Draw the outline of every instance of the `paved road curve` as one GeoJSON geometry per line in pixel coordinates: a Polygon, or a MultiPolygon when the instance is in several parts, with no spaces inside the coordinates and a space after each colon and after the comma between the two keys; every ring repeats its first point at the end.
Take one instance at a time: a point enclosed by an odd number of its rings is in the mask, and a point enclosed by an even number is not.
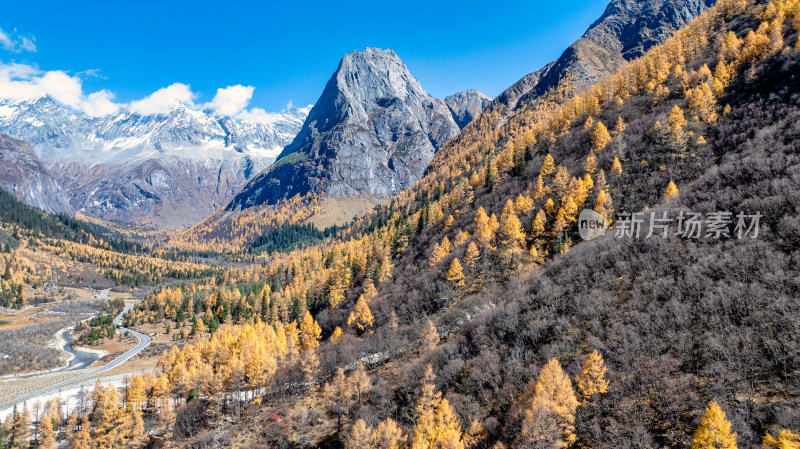
{"type": "MultiPolygon", "coordinates": [[[[43,389],[0,405],[0,410],[10,407],[18,403],[22,403],[30,399],[48,394],[52,392],[56,392],[60,389],[73,383],[82,381],[112,369],[122,364],[138,353],[150,344],[151,340],[149,336],[123,327],[119,327],[118,331],[123,332],[128,332],[132,335],[138,338],[139,342],[136,346],[123,354],[110,363],[84,374],[52,386],[43,389]]],[[[124,314],[130,310],[134,305],[125,302],[125,308],[113,321],[114,325],[121,325],[124,314]]],[[[104,290],[98,297],[108,299],[108,290],[104,290]]]]}

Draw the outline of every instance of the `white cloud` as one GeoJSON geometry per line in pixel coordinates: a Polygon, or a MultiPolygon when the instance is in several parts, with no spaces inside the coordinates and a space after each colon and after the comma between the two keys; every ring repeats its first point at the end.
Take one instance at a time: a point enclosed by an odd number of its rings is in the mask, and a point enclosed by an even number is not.
{"type": "Polygon", "coordinates": [[[175,83],[167,87],[162,88],[140,100],[129,103],[127,107],[131,112],[137,113],[143,115],[167,113],[181,104],[190,108],[195,108],[194,101],[196,95],[191,90],[189,85],[179,83],[175,83]]]}
{"type": "Polygon", "coordinates": [[[293,109],[293,103],[292,99],[289,99],[288,103],[286,104],[285,109],[287,111],[293,109]]]}
{"type": "Polygon", "coordinates": [[[70,76],[62,71],[52,71],[44,72],[34,67],[21,64],[4,65],[0,62],[0,99],[8,99],[16,101],[32,100],[49,94],[53,99],[73,108],[80,108],[83,98],[81,83],[79,79],[70,76]]]}
{"type": "Polygon", "coordinates": [[[212,110],[219,115],[232,117],[244,111],[251,99],[255,88],[252,86],[235,85],[217,89],[217,93],[211,102],[206,104],[205,107],[212,110]]]}
{"type": "MultiPolygon", "coordinates": [[[[72,109],[96,117],[117,113],[122,110],[143,115],[168,113],[177,106],[181,105],[194,110],[209,109],[222,116],[229,116],[239,120],[266,122],[274,122],[277,114],[268,112],[261,108],[247,108],[255,90],[254,86],[235,85],[218,89],[212,100],[207,103],[195,103],[198,97],[187,84],[176,83],[160,89],[141,99],[125,103],[115,102],[115,94],[107,90],[102,90],[90,93],[83,91],[83,80],[87,77],[100,77],[98,69],[91,69],[72,75],[62,70],[44,71],[34,65],[0,62],[0,101],[30,101],[46,96],[72,109]]],[[[0,45],[4,45],[2,30],[0,30],[0,45]]],[[[286,109],[292,108],[292,103],[290,99],[286,109]]]]}
{"type": "Polygon", "coordinates": [[[19,53],[23,51],[30,52],[36,52],[37,50],[34,37],[19,36],[15,29],[13,33],[9,33],[0,28],[0,46],[9,51],[15,53],[19,53]]]}
{"type": "Polygon", "coordinates": [[[87,114],[94,117],[99,117],[119,112],[121,106],[113,102],[114,94],[106,90],[102,90],[88,95],[82,106],[83,111],[87,114]]]}
{"type": "Polygon", "coordinates": [[[258,107],[247,110],[243,110],[234,117],[240,120],[260,122],[265,123],[269,123],[275,121],[277,114],[268,112],[262,108],[256,108],[258,107]]]}

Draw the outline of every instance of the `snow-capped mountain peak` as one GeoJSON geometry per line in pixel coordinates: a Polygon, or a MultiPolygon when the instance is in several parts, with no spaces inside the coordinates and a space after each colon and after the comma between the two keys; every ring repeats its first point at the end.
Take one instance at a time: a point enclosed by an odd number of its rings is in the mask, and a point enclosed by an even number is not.
{"type": "Polygon", "coordinates": [[[210,111],[194,110],[180,104],[165,114],[143,115],[125,111],[101,117],[94,117],[66,109],[47,95],[34,100],[17,102],[0,102],[0,132],[30,144],[43,165],[56,177],[69,196],[72,207],[97,216],[132,221],[158,220],[161,225],[170,227],[189,225],[203,218],[225,204],[236,191],[252,176],[271,165],[284,146],[290,143],[301,127],[311,107],[299,108],[280,113],[264,113],[245,120],[219,116],[210,111]],[[165,208],[165,204],[182,204],[188,197],[203,201],[192,201],[191,212],[182,207],[165,208]]]}

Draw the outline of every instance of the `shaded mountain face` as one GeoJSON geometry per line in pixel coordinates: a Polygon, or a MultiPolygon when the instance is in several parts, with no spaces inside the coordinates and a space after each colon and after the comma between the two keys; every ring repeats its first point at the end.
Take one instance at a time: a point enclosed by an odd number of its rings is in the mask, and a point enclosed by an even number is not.
{"type": "Polygon", "coordinates": [[[68,196],[71,208],[99,218],[141,223],[152,223],[162,227],[172,228],[194,224],[227,204],[247,181],[274,162],[278,153],[298,132],[311,107],[273,115],[265,122],[236,121],[229,117],[218,117],[209,112],[189,110],[181,106],[166,114],[144,116],[125,112],[98,118],[67,110],[46,96],[34,101],[0,105],[0,131],[29,143],[45,167],[54,177],[68,196]]]}
{"type": "Polygon", "coordinates": [[[542,95],[568,74],[572,75],[574,85],[580,90],[615,72],[627,62],[640,56],[648,49],[666,39],[714,4],[717,0],[613,0],[599,19],[593,23],[581,38],[566,49],[560,57],[539,70],[528,74],[497,97],[497,103],[514,109],[521,100],[542,95]]]}
{"type": "Polygon", "coordinates": [[[437,149],[457,134],[459,128],[445,102],[431,97],[411,74],[394,51],[369,48],[345,55],[293,142],[285,148],[275,164],[248,184],[244,190],[234,198],[228,209],[242,209],[266,203],[273,204],[282,199],[311,192],[324,194],[330,197],[368,195],[383,197],[399,193],[421,177],[437,149]]]}
{"type": "Polygon", "coordinates": [[[10,192],[19,200],[29,205],[50,213],[71,213],[72,210],[66,194],[58,183],[54,180],[49,171],[43,164],[30,145],[2,133],[0,137],[0,187],[10,192]]]}
{"type": "Polygon", "coordinates": [[[482,112],[484,108],[490,104],[493,100],[475,89],[471,89],[466,91],[454,94],[445,98],[445,102],[450,110],[454,120],[459,127],[463,128],[482,112]]]}

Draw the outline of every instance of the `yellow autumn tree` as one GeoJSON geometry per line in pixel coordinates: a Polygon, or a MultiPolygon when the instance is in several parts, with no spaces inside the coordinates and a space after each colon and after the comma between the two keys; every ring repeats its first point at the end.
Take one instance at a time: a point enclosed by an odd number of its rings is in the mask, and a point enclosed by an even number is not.
{"type": "Polygon", "coordinates": [[[544,210],[540,209],[538,213],[536,214],[532,223],[531,232],[531,238],[535,239],[543,235],[545,230],[546,216],[544,210]]]}
{"type": "Polygon", "coordinates": [[[39,440],[37,448],[44,449],[54,449],[58,447],[56,443],[56,434],[53,427],[53,420],[46,414],[41,421],[38,429],[39,433],[38,438],[39,440]]]}
{"type": "Polygon", "coordinates": [[[321,328],[308,311],[305,312],[299,327],[299,334],[298,334],[300,346],[300,350],[303,351],[310,349],[316,349],[319,345],[319,341],[321,338],[321,328]]]}
{"type": "Polygon", "coordinates": [[[708,83],[702,83],[699,86],[689,90],[686,94],[689,101],[689,109],[701,120],[706,123],[711,123],[715,121],[717,117],[716,106],[716,100],[714,92],[708,83]]]}
{"type": "Polygon", "coordinates": [[[594,210],[604,216],[608,220],[608,224],[610,226],[613,212],[613,201],[610,194],[604,190],[600,190],[594,205],[594,210]]]}
{"type": "Polygon", "coordinates": [[[604,149],[612,139],[605,125],[599,120],[593,129],[590,138],[593,151],[598,152],[604,149]]]}
{"type": "Polygon", "coordinates": [[[794,433],[787,429],[780,429],[776,437],[773,437],[768,431],[762,441],[763,446],[778,449],[800,449],[800,434],[794,433]]]}
{"type": "Polygon", "coordinates": [[[435,244],[428,259],[429,268],[432,268],[449,255],[452,250],[452,245],[450,241],[446,235],[439,243],[435,244]]]}
{"type": "Polygon", "coordinates": [[[540,169],[540,175],[545,176],[550,175],[556,171],[554,159],[551,154],[548,153],[543,161],[542,165],[540,169]]]}
{"type": "Polygon", "coordinates": [[[701,420],[700,425],[694,433],[691,449],[737,449],[736,437],[736,433],[731,431],[732,425],[726,418],[725,413],[716,401],[712,401],[707,408],[701,420]]]}
{"type": "Polygon", "coordinates": [[[607,393],[609,382],[606,377],[607,369],[601,354],[595,350],[588,357],[582,367],[581,373],[577,380],[577,389],[581,396],[582,402],[586,402],[591,399],[594,395],[607,393]]]}
{"type": "Polygon", "coordinates": [[[590,174],[590,175],[595,173],[597,168],[597,158],[593,154],[589,154],[586,159],[584,166],[584,169],[585,173],[590,174]]]}
{"type": "Polygon", "coordinates": [[[474,266],[480,256],[480,252],[475,242],[470,242],[467,247],[464,258],[464,262],[469,266],[474,266]]]}
{"type": "Polygon", "coordinates": [[[494,232],[490,217],[486,213],[482,206],[476,211],[475,222],[475,230],[474,234],[479,243],[485,246],[491,246],[491,243],[494,238],[494,232]]]}
{"type": "Polygon", "coordinates": [[[363,400],[363,396],[372,389],[372,383],[363,365],[360,362],[348,380],[352,390],[355,392],[358,404],[361,404],[363,400]]]}
{"type": "Polygon", "coordinates": [[[513,202],[508,199],[502,211],[500,221],[500,242],[505,246],[520,246],[524,244],[525,240],[525,235],[521,223],[516,214],[513,202]]]}
{"type": "Polygon", "coordinates": [[[557,359],[553,358],[543,368],[534,387],[534,398],[522,427],[527,426],[530,431],[527,435],[525,443],[532,447],[536,442],[557,441],[556,447],[566,448],[573,444],[576,439],[574,424],[575,420],[575,412],[579,404],[570,379],[561,366],[557,359]]]}
{"type": "Polygon", "coordinates": [[[451,282],[455,282],[457,286],[464,286],[464,275],[462,266],[458,258],[454,258],[450,266],[446,275],[446,279],[451,282]]]}
{"type": "Polygon", "coordinates": [[[674,198],[678,196],[679,192],[677,185],[671,180],[665,190],[665,194],[664,195],[666,199],[670,199],[674,198]]]}
{"type": "Polygon", "coordinates": [[[338,325],[334,330],[329,338],[330,343],[335,343],[342,334],[342,330],[338,325]]]}
{"type": "Polygon", "coordinates": [[[621,116],[618,116],[613,132],[613,134],[615,137],[620,134],[624,132],[627,126],[621,116]]]}
{"type": "Polygon", "coordinates": [[[405,447],[405,438],[402,430],[395,421],[388,417],[386,420],[380,422],[376,427],[372,435],[372,441],[374,449],[400,449],[405,447]]]}
{"type": "Polygon", "coordinates": [[[373,449],[374,447],[372,443],[372,431],[363,419],[358,419],[353,425],[350,432],[344,441],[344,449],[373,449]]]}
{"type": "Polygon", "coordinates": [[[432,383],[433,376],[432,369],[429,365],[423,378],[420,396],[415,412],[416,420],[412,436],[411,449],[464,449],[463,434],[458,417],[454,412],[447,399],[443,398],[441,392],[435,392],[435,387],[432,383]]]}
{"type": "Polygon", "coordinates": [[[620,174],[622,173],[622,169],[621,164],[618,158],[616,157],[615,157],[612,163],[611,170],[612,173],[620,174]]]}
{"type": "Polygon", "coordinates": [[[362,294],[357,301],[347,320],[347,326],[351,326],[355,325],[359,332],[363,332],[373,325],[374,319],[364,294],[362,294]]]}
{"type": "Polygon", "coordinates": [[[677,149],[681,149],[685,147],[685,133],[684,128],[687,124],[683,110],[677,105],[675,105],[670,112],[668,119],[669,139],[672,146],[677,149]]]}

